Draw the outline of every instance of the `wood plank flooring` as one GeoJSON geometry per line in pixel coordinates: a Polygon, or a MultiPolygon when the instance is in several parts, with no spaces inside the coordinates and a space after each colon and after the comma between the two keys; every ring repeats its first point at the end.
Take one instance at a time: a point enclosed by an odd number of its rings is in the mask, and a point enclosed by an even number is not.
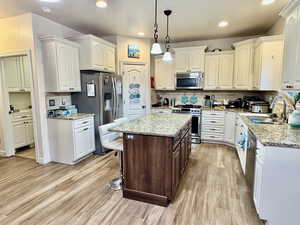
{"type": "Polygon", "coordinates": [[[34,160],[16,157],[12,158],[0,158],[0,225],[7,225],[129,225],[260,225],[244,178],[235,152],[230,148],[219,145],[202,144],[193,146],[190,164],[186,172],[175,202],[166,208],[124,199],[121,192],[114,192],[107,187],[108,181],[117,176],[119,171],[118,160],[112,153],[101,157],[93,156],[75,166],[62,165],[53,163],[43,166],[36,164],[34,160]]]}
{"type": "Polygon", "coordinates": [[[16,156],[24,158],[32,159],[36,160],[36,157],[35,148],[32,148],[28,149],[24,149],[17,152],[16,151],[16,156]]]}

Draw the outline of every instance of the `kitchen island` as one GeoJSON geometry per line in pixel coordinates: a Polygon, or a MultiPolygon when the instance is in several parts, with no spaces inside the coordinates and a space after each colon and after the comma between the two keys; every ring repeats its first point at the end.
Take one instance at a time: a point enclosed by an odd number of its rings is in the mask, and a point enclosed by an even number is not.
{"type": "Polygon", "coordinates": [[[191,151],[191,116],[179,114],[157,114],[153,113],[132,121],[123,124],[110,130],[123,133],[124,152],[123,157],[123,176],[124,182],[123,193],[123,197],[135,200],[164,206],[168,206],[169,203],[174,200],[181,179],[188,164],[189,158],[191,151]]]}

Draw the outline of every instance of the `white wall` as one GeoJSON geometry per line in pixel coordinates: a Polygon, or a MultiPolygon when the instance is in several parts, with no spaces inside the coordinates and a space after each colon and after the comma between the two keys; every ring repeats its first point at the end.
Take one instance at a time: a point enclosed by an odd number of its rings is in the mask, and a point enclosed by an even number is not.
{"type": "MultiPolygon", "coordinates": [[[[26,50],[31,50],[33,77],[33,99],[36,107],[32,110],[35,112],[34,117],[34,124],[37,129],[35,129],[35,138],[38,156],[38,162],[43,163],[47,163],[51,161],[48,140],[48,131],[47,120],[45,83],[44,79],[43,62],[41,55],[40,36],[47,35],[54,35],[61,38],[79,35],[81,34],[76,31],[35,14],[28,13],[23,15],[0,20],[0,53],[15,51],[26,50]]],[[[3,127],[0,123],[0,128],[3,127]]],[[[1,141],[3,137],[0,136],[1,141]]],[[[0,134],[3,134],[3,130],[0,134]]]]}
{"type": "Polygon", "coordinates": [[[285,23],[285,18],[281,17],[270,29],[267,34],[270,35],[279,35],[283,34],[285,23]]]}

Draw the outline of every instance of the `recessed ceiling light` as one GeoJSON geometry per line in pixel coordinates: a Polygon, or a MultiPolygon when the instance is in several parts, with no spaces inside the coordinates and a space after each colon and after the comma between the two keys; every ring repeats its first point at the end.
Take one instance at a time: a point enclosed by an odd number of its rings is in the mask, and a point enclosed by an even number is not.
{"type": "Polygon", "coordinates": [[[219,22],[218,26],[222,28],[225,27],[226,27],[230,24],[226,21],[223,21],[219,22]]]}
{"type": "Polygon", "coordinates": [[[264,5],[268,5],[273,3],[274,2],[276,1],[274,0],[262,0],[262,4],[264,5]]]}
{"type": "Polygon", "coordinates": [[[61,1],[59,0],[39,0],[42,2],[51,3],[56,3],[61,1]]]}
{"type": "Polygon", "coordinates": [[[50,13],[51,11],[51,9],[47,7],[42,7],[42,10],[46,13],[50,13]]]}
{"type": "Polygon", "coordinates": [[[105,0],[96,0],[96,6],[100,8],[106,8],[107,6],[107,1],[105,0]]]}
{"type": "Polygon", "coordinates": [[[143,32],[138,32],[139,37],[140,36],[144,36],[146,34],[143,32]]]}

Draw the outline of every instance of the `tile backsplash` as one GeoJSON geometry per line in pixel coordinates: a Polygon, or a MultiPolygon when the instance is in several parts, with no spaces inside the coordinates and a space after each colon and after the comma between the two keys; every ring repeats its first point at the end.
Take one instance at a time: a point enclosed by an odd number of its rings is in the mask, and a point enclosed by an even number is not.
{"type": "Polygon", "coordinates": [[[52,110],[57,109],[61,106],[65,106],[70,105],[72,104],[71,97],[71,95],[67,93],[60,94],[56,94],[50,93],[46,97],[47,110],[52,110]]]}
{"type": "MultiPolygon", "coordinates": [[[[186,90],[188,91],[155,91],[155,93],[163,98],[170,98],[168,99],[176,98],[176,104],[182,104],[181,99],[182,96],[187,96],[190,100],[192,96],[196,96],[198,98],[198,102],[195,104],[203,105],[204,101],[204,96],[208,95],[212,96],[213,94],[215,97],[216,101],[223,101],[224,99],[233,100],[238,98],[242,98],[245,96],[260,96],[264,99],[268,101],[274,96],[277,95],[277,92],[269,92],[247,91],[200,91],[202,92],[196,91],[190,91],[186,90]]],[[[155,98],[152,98],[152,103],[154,103],[155,98]]],[[[187,104],[191,104],[189,101],[187,104]]]]}

